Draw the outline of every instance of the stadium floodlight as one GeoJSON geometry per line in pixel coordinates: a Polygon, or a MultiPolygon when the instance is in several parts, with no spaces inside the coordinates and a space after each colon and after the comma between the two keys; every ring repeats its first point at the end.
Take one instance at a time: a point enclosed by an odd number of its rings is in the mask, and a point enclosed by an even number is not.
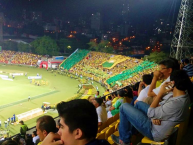
{"type": "Polygon", "coordinates": [[[173,37],[171,45],[170,56],[175,58],[179,60],[180,60],[186,57],[190,57],[190,49],[193,48],[193,0],[182,0],[178,16],[175,29],[173,36],[173,37]]]}

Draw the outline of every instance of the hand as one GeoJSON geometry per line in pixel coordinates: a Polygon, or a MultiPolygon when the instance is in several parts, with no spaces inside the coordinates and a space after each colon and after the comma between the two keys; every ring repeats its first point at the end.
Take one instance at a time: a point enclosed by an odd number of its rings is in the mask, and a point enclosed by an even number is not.
{"type": "Polygon", "coordinates": [[[56,134],[52,132],[50,132],[43,141],[41,145],[63,145],[63,141],[61,140],[60,139],[60,135],[58,134],[56,134]]]}
{"type": "Polygon", "coordinates": [[[169,92],[173,91],[173,87],[171,86],[173,86],[173,82],[165,82],[161,87],[159,93],[160,95],[161,93],[161,97],[162,96],[169,93],[169,92]],[[168,89],[167,90],[167,88],[168,88],[168,89]]]}
{"type": "Polygon", "coordinates": [[[112,106],[111,106],[109,110],[110,111],[114,110],[116,108],[112,106]]]}
{"type": "Polygon", "coordinates": [[[184,66],[182,62],[180,65],[180,69],[183,69],[184,66]]]}
{"type": "Polygon", "coordinates": [[[163,74],[159,71],[155,70],[157,71],[154,71],[154,75],[153,73],[154,77],[156,77],[157,79],[161,79],[163,76],[163,74]]]}
{"type": "Polygon", "coordinates": [[[142,80],[142,82],[139,83],[141,84],[139,84],[141,87],[146,85],[145,84],[142,80]]]}
{"type": "Polygon", "coordinates": [[[161,120],[157,119],[153,119],[152,122],[154,125],[161,125],[161,120]]]}

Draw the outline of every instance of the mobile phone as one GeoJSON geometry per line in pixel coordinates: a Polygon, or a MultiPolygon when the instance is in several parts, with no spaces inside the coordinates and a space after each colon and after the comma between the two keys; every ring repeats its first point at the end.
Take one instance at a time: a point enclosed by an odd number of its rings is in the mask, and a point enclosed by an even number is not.
{"type": "Polygon", "coordinates": [[[171,84],[165,87],[167,90],[168,90],[172,88],[173,88],[173,86],[175,85],[171,84]]]}

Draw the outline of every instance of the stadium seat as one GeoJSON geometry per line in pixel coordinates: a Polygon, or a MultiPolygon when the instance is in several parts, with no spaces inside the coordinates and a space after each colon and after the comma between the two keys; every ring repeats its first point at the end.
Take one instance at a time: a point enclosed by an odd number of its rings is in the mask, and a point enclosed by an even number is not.
{"type": "Polygon", "coordinates": [[[113,117],[109,118],[106,122],[102,123],[103,124],[99,127],[98,128],[98,133],[99,133],[104,129],[107,127],[109,127],[109,125],[113,123],[114,118],[113,117]]]}
{"type": "MultiPolygon", "coordinates": [[[[153,142],[154,142],[154,141],[146,137],[144,137],[141,142],[143,143],[150,144],[153,142]]],[[[159,142],[159,144],[164,144],[164,142],[159,142]]],[[[158,143],[158,142],[157,141],[157,143],[158,143]]]]}
{"type": "Polygon", "coordinates": [[[100,133],[104,133],[110,128],[108,127],[107,127],[103,129],[100,133]]]}
{"type": "Polygon", "coordinates": [[[105,139],[105,133],[98,133],[96,139],[105,139]]]}
{"type": "Polygon", "coordinates": [[[119,113],[113,116],[113,120],[114,122],[118,120],[119,118],[119,113]]]}
{"type": "MultiPolygon", "coordinates": [[[[115,144],[112,139],[110,135],[108,138],[109,139],[107,139],[110,144],[113,145],[115,144]]],[[[119,132],[117,131],[113,133],[115,136],[119,136],[119,132]]]]}
{"type": "Polygon", "coordinates": [[[187,117],[185,121],[179,124],[181,125],[178,125],[179,129],[177,137],[177,140],[176,145],[180,145],[183,135],[185,135],[187,131],[188,127],[189,120],[191,108],[189,108],[188,116],[187,117]]]}
{"type": "Polygon", "coordinates": [[[117,124],[115,126],[115,131],[119,130],[118,129],[119,122],[117,122],[117,124]]]}
{"type": "Polygon", "coordinates": [[[108,126],[114,122],[114,118],[113,117],[109,118],[106,122],[107,126],[108,126]]]}
{"type": "Polygon", "coordinates": [[[113,123],[108,126],[111,127],[112,127],[116,125],[117,123],[117,121],[113,122],[113,123]]]}
{"type": "MultiPolygon", "coordinates": [[[[163,142],[159,142],[160,143],[158,144],[171,145],[176,145],[177,140],[178,128],[179,127],[175,127],[173,130],[172,134],[170,135],[168,139],[167,139],[163,142]]],[[[146,137],[144,137],[141,141],[141,143],[150,144],[153,142],[154,143],[158,143],[158,142],[156,142],[146,137]]]]}
{"type": "Polygon", "coordinates": [[[109,139],[108,138],[112,133],[113,135],[114,129],[115,131],[115,126],[111,126],[113,127],[108,127],[110,128],[106,131],[105,135],[105,139],[109,139]]]}
{"type": "Polygon", "coordinates": [[[98,133],[100,133],[103,129],[107,127],[107,125],[105,121],[104,123],[101,123],[103,124],[99,127],[98,128],[98,133]]]}

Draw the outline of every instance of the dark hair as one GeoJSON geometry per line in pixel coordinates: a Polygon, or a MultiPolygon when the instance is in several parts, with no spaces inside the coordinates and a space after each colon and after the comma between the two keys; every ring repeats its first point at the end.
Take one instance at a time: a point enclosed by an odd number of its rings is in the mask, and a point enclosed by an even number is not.
{"type": "Polygon", "coordinates": [[[109,91],[109,89],[106,90],[109,91]]]}
{"type": "Polygon", "coordinates": [[[96,92],[99,94],[99,91],[96,92]]]}
{"type": "Polygon", "coordinates": [[[142,76],[142,79],[145,84],[150,85],[152,81],[152,76],[148,74],[146,74],[142,76]]]}
{"type": "Polygon", "coordinates": [[[160,62],[159,61],[159,65],[163,65],[167,67],[167,68],[171,68],[173,73],[174,70],[179,70],[180,68],[180,66],[177,59],[173,58],[168,58],[166,59],[165,59],[160,62]]]}
{"type": "Polygon", "coordinates": [[[96,101],[99,105],[100,107],[103,102],[103,99],[101,98],[95,98],[96,101]]]}
{"type": "Polygon", "coordinates": [[[17,145],[19,144],[14,141],[10,139],[11,140],[7,140],[2,143],[2,145],[17,145]]]}
{"type": "Polygon", "coordinates": [[[37,136],[37,132],[35,131],[33,131],[33,133],[36,137],[37,136]]]}
{"type": "Polygon", "coordinates": [[[62,102],[57,105],[57,109],[60,117],[64,118],[64,120],[65,124],[69,127],[69,131],[72,133],[75,129],[80,128],[83,133],[83,138],[90,139],[95,138],[98,130],[98,119],[96,111],[96,109],[93,104],[88,101],[89,100],[81,99],[77,99],[67,102],[62,102]]]}
{"type": "Polygon", "coordinates": [[[187,64],[190,63],[189,59],[186,58],[182,61],[187,64]]]}
{"type": "Polygon", "coordinates": [[[137,82],[133,87],[133,91],[138,91],[139,85],[140,82],[137,82]]]}
{"type": "Polygon", "coordinates": [[[133,92],[131,88],[132,87],[127,87],[127,89],[126,87],[127,91],[125,91],[125,97],[132,98],[133,98],[133,92]]]}
{"type": "Polygon", "coordinates": [[[116,96],[117,96],[117,92],[114,92],[113,95],[116,96]]]}
{"type": "Polygon", "coordinates": [[[192,83],[189,78],[189,77],[186,72],[187,71],[182,70],[179,70],[172,72],[170,78],[170,80],[175,82],[174,86],[179,90],[184,91],[186,91],[187,90],[190,97],[191,102],[193,101],[191,97],[193,96],[193,87],[192,83]]]}
{"type": "Polygon", "coordinates": [[[112,98],[109,94],[108,99],[111,100],[112,100],[112,98]]]}
{"type": "Polygon", "coordinates": [[[124,90],[121,90],[117,91],[117,94],[122,97],[126,96],[125,95],[125,91],[124,90]]]}
{"type": "Polygon", "coordinates": [[[39,118],[38,118],[36,122],[39,122],[39,124],[38,128],[42,131],[44,131],[44,130],[48,133],[52,132],[56,132],[56,124],[53,118],[54,117],[52,117],[48,115],[45,115],[43,116],[39,118]]]}
{"type": "Polygon", "coordinates": [[[20,136],[18,135],[16,136],[12,139],[12,140],[16,142],[18,144],[20,144],[20,136]]]}
{"type": "Polygon", "coordinates": [[[24,123],[22,119],[19,123],[21,123],[23,126],[24,123]]]}

